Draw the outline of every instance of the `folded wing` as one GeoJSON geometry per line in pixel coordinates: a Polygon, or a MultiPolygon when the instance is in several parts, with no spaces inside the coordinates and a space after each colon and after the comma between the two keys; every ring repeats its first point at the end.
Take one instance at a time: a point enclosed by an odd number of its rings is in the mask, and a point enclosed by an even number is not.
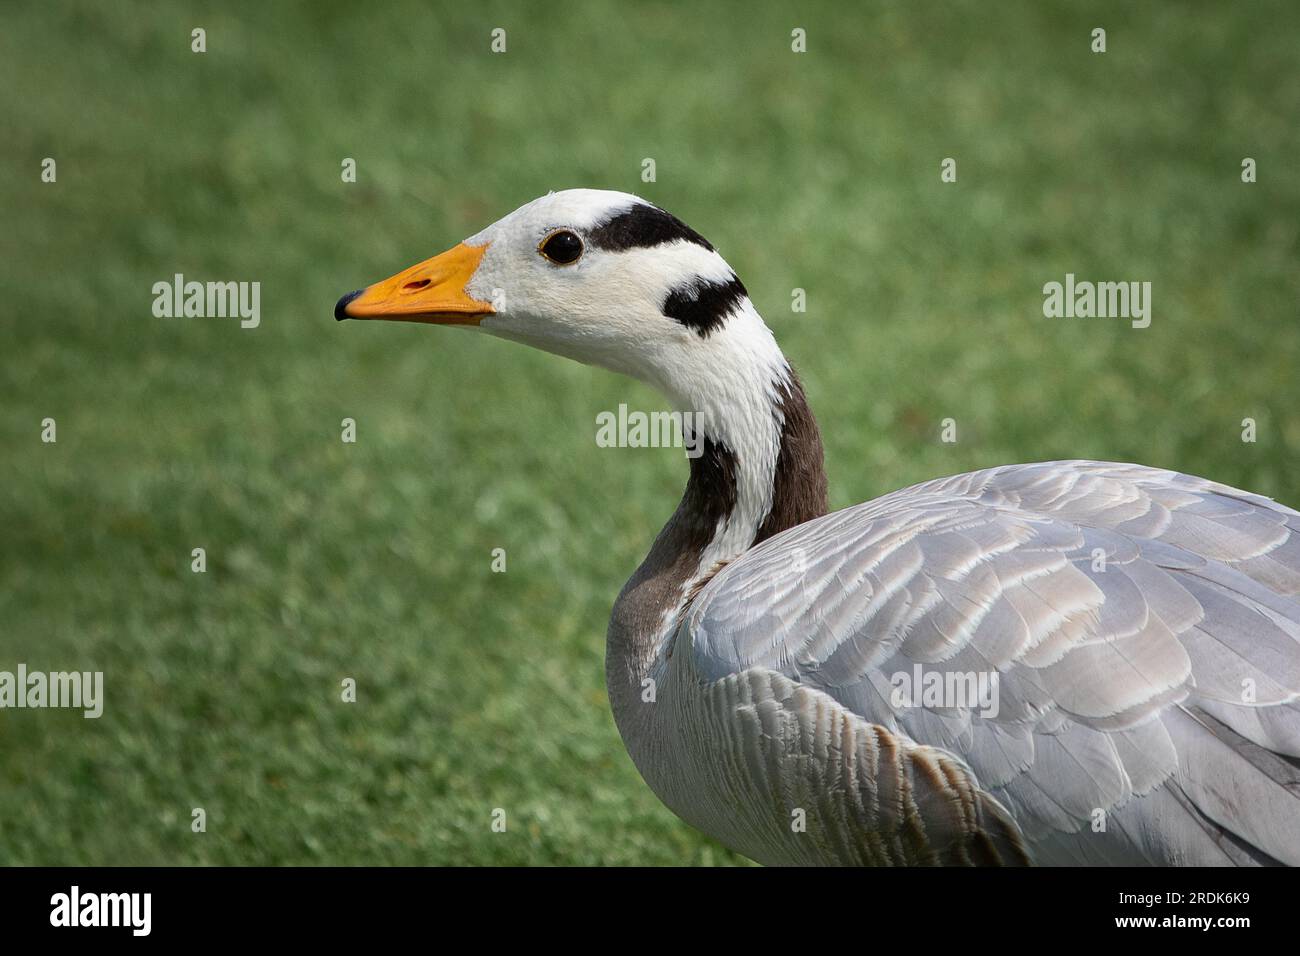
{"type": "Polygon", "coordinates": [[[1300,514],[1265,498],[1182,474],[1133,465],[1070,461],[1003,467],[927,482],[796,527],[765,542],[720,571],[693,603],[683,624],[698,674],[709,684],[752,672],[775,672],[802,687],[823,692],[865,722],[907,741],[943,750],[1011,814],[1038,863],[1300,863],[1300,514]]]}

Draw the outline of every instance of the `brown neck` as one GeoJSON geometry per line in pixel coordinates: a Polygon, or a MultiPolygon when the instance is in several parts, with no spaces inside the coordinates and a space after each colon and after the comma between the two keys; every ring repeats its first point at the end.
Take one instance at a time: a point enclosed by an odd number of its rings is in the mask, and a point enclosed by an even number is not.
{"type": "Polygon", "coordinates": [[[818,426],[806,399],[802,385],[792,368],[790,385],[783,389],[778,408],[783,420],[779,453],[773,477],[772,507],[757,532],[753,544],[757,544],[769,537],[827,513],[828,501],[823,447],[818,426]]]}
{"type": "Polygon", "coordinates": [[[827,512],[827,486],[820,433],[797,377],[791,369],[788,382],[777,385],[777,400],[772,405],[772,428],[780,432],[775,464],[762,472],[740,458],[741,453],[705,437],[703,454],[692,460],[689,482],[677,510],[657,538],[647,558],[626,585],[615,606],[610,627],[606,669],[611,688],[634,693],[663,650],[674,620],[708,579],[728,561],[775,534],[822,515],[827,512]],[[762,514],[742,514],[743,481],[763,481],[770,490],[770,507],[762,514]]]}
{"type": "MultiPolygon", "coordinates": [[[[827,512],[827,486],[820,433],[797,376],[791,371],[790,384],[778,387],[779,400],[773,406],[773,428],[781,431],[775,467],[760,479],[770,487],[771,505],[765,515],[738,515],[739,484],[744,470],[736,452],[706,436],[702,455],[691,460],[689,479],[680,506],[657,540],[646,563],[655,562],[659,566],[696,565],[707,556],[722,526],[741,522],[739,550],[712,556],[723,564],[775,534],[822,515],[827,512]]],[[[700,575],[712,574],[715,568],[697,567],[700,575]]]]}

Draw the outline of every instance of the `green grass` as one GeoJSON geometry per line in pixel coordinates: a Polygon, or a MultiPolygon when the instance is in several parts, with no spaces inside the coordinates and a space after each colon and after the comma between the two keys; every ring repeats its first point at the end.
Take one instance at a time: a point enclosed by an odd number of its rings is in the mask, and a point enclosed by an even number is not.
{"type": "Polygon", "coordinates": [[[596,448],[595,413],[618,406],[661,407],[641,385],[486,337],[417,326],[333,323],[337,295],[437,252],[546,190],[581,185],[634,190],[680,215],[726,254],[804,376],[826,436],[834,505],[843,506],[925,478],[1011,461],[1093,456],[1182,469],[1300,504],[1300,174],[1299,9],[1285,0],[1247,5],[971,3],[761,5],[743,16],[724,4],[306,4],[33,4],[7,11],[0,35],[4,319],[0,331],[0,668],[104,670],[107,704],[98,722],[64,711],[0,711],[0,862],[30,864],[743,863],[672,816],[640,781],[616,734],[603,689],[603,635],[611,602],[673,507],[685,475],[679,452],[596,448]],[[1044,319],[1041,287],[1064,276],[1153,281],[1153,325],[1044,319]],[[244,332],[234,320],[153,318],[151,285],[174,275],[262,282],[262,326],[244,332]],[[1109,53],[1089,52],[1089,30],[1108,28],[1109,53]],[[958,443],[938,442],[940,419],[957,418],[958,443]],[[1240,183],[1242,157],[1259,161],[1259,183],[1240,183]],[[508,29],[508,53],[488,52],[494,26],[508,29]],[[957,158],[958,183],[939,183],[939,162],[957,158]],[[807,29],[809,53],[790,53],[792,27],[807,29]],[[192,27],[207,29],[208,53],[189,52],[192,27]],[[57,158],[58,183],[38,181],[44,156],[57,158]],[[189,572],[193,547],[208,549],[207,574],[189,572]],[[1258,443],[1240,442],[1242,418],[1258,419],[1258,443]],[[207,809],[207,833],[190,832],[191,807],[207,809]],[[344,156],[358,160],[358,183],[339,181],[344,156]],[[57,419],[58,444],[39,441],[44,417],[57,419]],[[808,313],[790,312],[792,288],[807,289],[808,313]],[[339,441],[342,418],[358,421],[356,445],[339,441]],[[342,678],[357,679],[358,702],[340,702],[342,678]],[[490,573],[495,547],[508,550],[508,573],[490,573]],[[507,809],[507,833],[490,831],[492,808],[507,809]],[[658,182],[640,182],[642,158],[656,159],[658,182]]]}

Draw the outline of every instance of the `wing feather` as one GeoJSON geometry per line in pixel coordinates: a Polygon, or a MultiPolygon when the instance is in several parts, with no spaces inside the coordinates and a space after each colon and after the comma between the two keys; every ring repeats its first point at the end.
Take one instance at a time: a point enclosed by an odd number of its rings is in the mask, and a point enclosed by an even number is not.
{"type": "MultiPolygon", "coordinates": [[[[936,748],[1009,812],[1042,862],[1300,862],[1300,769],[1282,757],[1300,754],[1300,514],[1265,498],[1187,475],[1134,465],[1072,461],[996,468],[927,482],[797,527],[765,542],[725,568],[702,590],[685,618],[696,673],[709,684],[743,673],[773,673],[825,694],[863,722],[914,746],[936,748]],[[899,701],[898,678],[919,669],[945,680],[981,673],[996,681],[996,708],[965,699],[899,701]]],[[[775,712],[759,713],[754,747],[762,748],[771,780],[786,779],[760,737],[784,732],[775,712]]],[[[915,794],[916,806],[954,807],[950,792],[944,800],[915,794]]]]}

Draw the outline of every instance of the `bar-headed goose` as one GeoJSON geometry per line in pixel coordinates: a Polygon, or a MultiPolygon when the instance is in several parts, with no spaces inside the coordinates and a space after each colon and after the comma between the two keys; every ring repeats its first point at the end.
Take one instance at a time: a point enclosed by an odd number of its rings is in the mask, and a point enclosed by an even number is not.
{"type": "Polygon", "coordinates": [[[632,195],[578,188],[538,198],[439,256],[339,300],[335,316],[464,325],[635,377],[659,389],[679,410],[695,412],[703,443],[680,505],[614,604],[607,640],[607,690],[625,746],[650,787],[683,819],[757,861],[773,864],[1300,863],[1300,514],[1266,498],[1188,475],[1136,465],[1075,461],[1011,465],[930,481],[833,514],[827,511],[821,441],[799,381],[729,264],[699,234],[668,213],[632,195]]]}

